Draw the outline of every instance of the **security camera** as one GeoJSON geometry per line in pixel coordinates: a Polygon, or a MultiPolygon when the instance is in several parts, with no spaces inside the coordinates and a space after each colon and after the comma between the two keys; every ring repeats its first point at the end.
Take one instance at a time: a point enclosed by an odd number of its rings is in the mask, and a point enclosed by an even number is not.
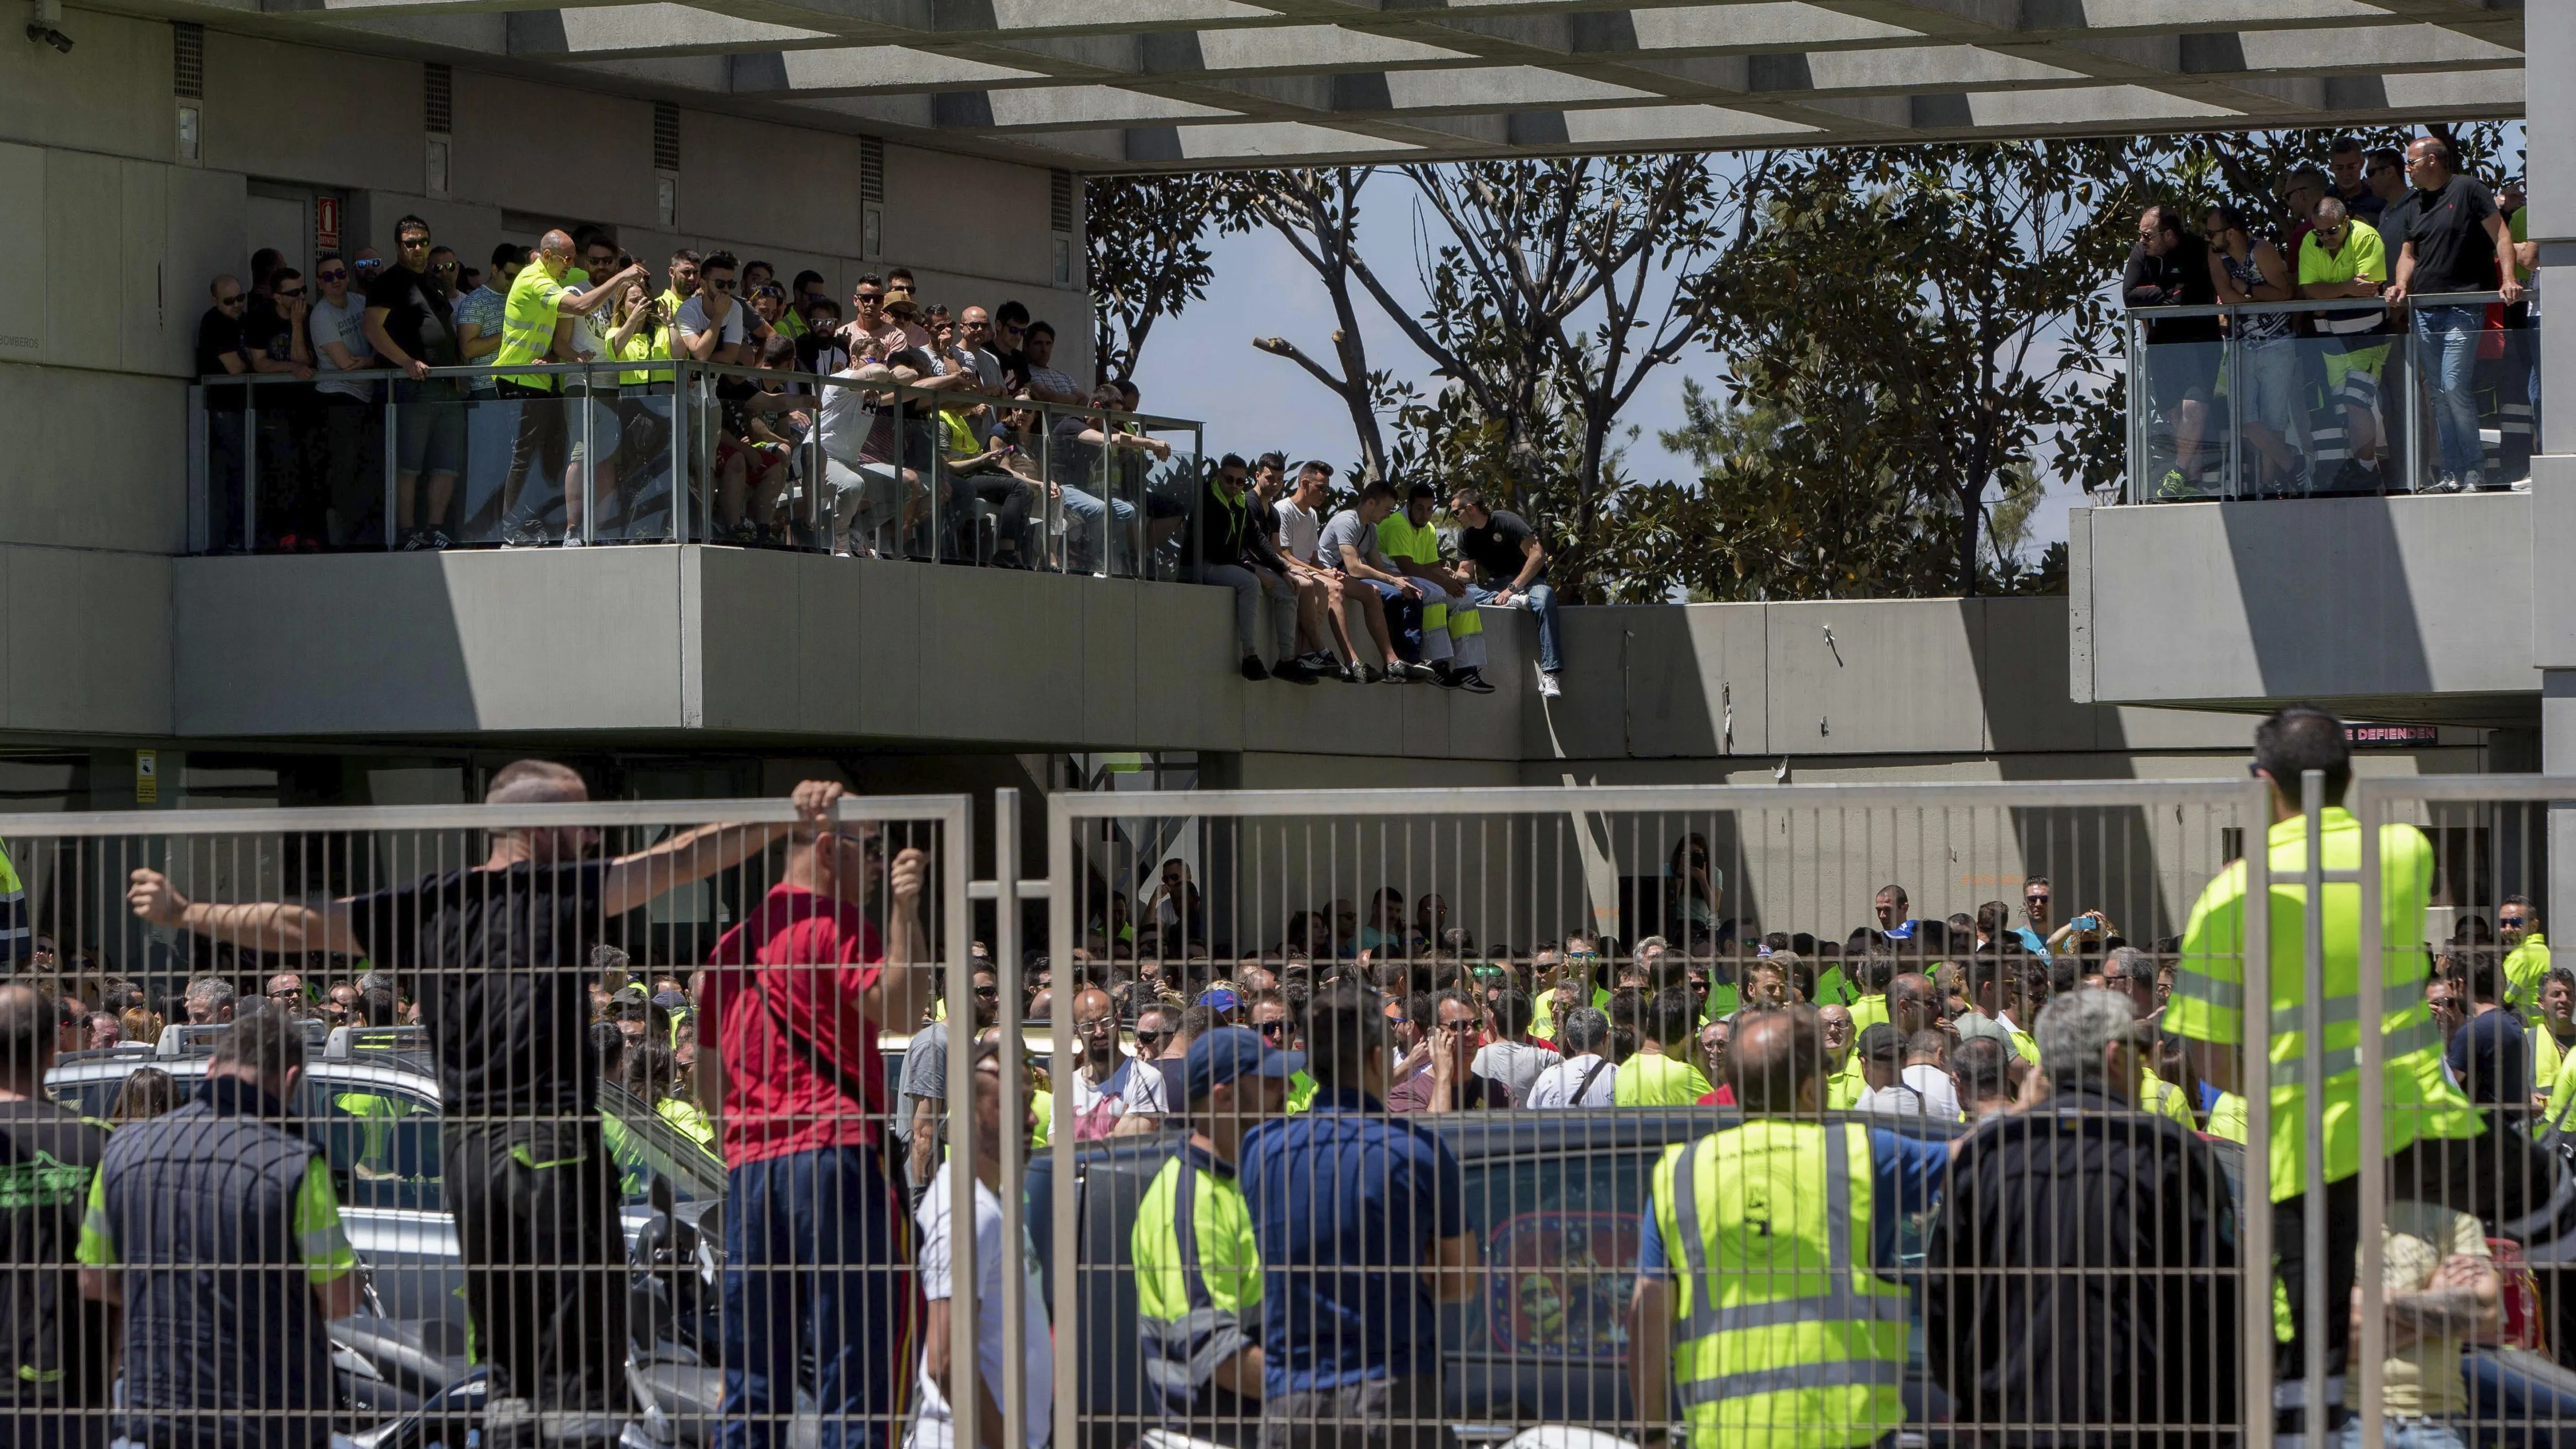
{"type": "Polygon", "coordinates": [[[61,31],[38,22],[30,22],[26,28],[26,33],[29,40],[49,45],[60,53],[69,54],[73,49],[74,41],[61,31]]]}

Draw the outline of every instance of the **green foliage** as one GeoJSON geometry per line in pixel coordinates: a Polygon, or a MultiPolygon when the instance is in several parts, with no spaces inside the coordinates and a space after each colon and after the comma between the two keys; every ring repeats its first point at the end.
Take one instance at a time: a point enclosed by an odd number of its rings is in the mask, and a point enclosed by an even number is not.
{"type": "Polygon", "coordinates": [[[1233,177],[1101,177],[1087,182],[1085,215],[1088,274],[1094,305],[1096,374],[1101,379],[1132,376],[1154,323],[1203,298],[1213,274],[1212,255],[1204,243],[1209,234],[1239,229],[1243,188],[1233,177]]]}

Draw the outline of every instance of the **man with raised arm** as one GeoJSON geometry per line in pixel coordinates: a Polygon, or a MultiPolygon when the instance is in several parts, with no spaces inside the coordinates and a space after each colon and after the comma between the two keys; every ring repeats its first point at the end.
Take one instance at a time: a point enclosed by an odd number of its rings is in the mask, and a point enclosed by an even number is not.
{"type": "MultiPolygon", "coordinates": [[[[466,1302],[482,1358],[493,1370],[486,1443],[522,1443],[530,1426],[549,1442],[614,1440],[630,1402],[624,1374],[627,1290],[618,1178],[604,1150],[597,1114],[598,1063],[587,1031],[589,962],[609,923],[667,891],[741,863],[793,828],[784,825],[704,825],[617,859],[597,859],[598,831],[584,826],[527,826],[494,831],[487,860],[327,904],[191,902],[157,871],[134,870],[128,900],[138,918],[261,951],[364,956],[408,981],[428,1033],[441,1087],[445,1192],[456,1223],[466,1302]]],[[[487,805],[579,805],[588,799],[582,777],[561,763],[524,759],[501,769],[485,795],[487,805]]],[[[809,780],[794,792],[801,827],[829,826],[842,786],[809,780]]]]}

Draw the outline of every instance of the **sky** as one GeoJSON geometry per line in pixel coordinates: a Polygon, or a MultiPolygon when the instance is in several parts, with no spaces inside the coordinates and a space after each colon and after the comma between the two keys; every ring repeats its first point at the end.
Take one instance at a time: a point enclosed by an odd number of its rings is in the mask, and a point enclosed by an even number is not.
{"type": "MultiPolygon", "coordinates": [[[[1344,468],[1357,458],[1356,436],[1342,401],[1294,363],[1253,349],[1254,336],[1284,336],[1312,357],[1329,361],[1334,318],[1323,284],[1274,231],[1266,229],[1212,240],[1213,276],[1206,299],[1154,324],[1137,377],[1146,413],[1205,420],[1207,453],[1282,451],[1293,459],[1320,456],[1344,468]]],[[[1623,423],[1641,429],[1628,448],[1628,475],[1641,482],[1692,478],[1689,461],[1662,448],[1656,434],[1680,425],[1685,377],[1722,396],[1722,359],[1702,346],[1653,374],[1623,413],[1623,423]]],[[[1425,302],[1414,260],[1415,207],[1399,179],[1382,177],[1372,183],[1359,245],[1382,281],[1417,313],[1425,302]]],[[[1355,295],[1371,363],[1432,390],[1427,361],[1363,294],[1355,295]]],[[[2085,499],[2072,481],[2053,485],[2034,519],[2027,555],[2066,538],[2066,508],[2085,499]]]]}

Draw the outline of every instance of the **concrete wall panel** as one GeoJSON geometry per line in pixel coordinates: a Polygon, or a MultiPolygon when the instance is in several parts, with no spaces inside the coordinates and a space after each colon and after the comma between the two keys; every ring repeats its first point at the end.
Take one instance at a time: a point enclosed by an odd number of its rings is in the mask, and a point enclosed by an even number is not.
{"type": "Polygon", "coordinates": [[[77,42],[70,55],[25,40],[13,24],[0,51],[0,139],[161,160],[174,159],[176,131],[172,85],[172,32],[167,24],[85,10],[69,13],[65,27],[77,42]]]}
{"type": "Polygon", "coordinates": [[[129,245],[156,246],[162,239],[157,232],[146,238],[129,238],[125,229],[123,168],[116,158],[101,154],[57,149],[46,151],[45,213],[48,242],[41,282],[45,290],[46,361],[65,366],[114,370],[124,358],[120,300],[125,298],[123,255],[129,245]]]}
{"type": "MultiPolygon", "coordinates": [[[[423,177],[422,68],[419,62],[280,43],[209,28],[205,34],[205,165],[261,177],[357,189],[418,190],[423,177]]],[[[166,68],[151,90],[167,97],[166,68]]]]}
{"type": "Polygon", "coordinates": [[[185,543],[187,438],[184,383],[127,377],[110,372],[0,364],[0,499],[0,541],[172,553],[185,543]]]}
{"type": "MultiPolygon", "coordinates": [[[[1136,737],[1140,704],[1132,670],[1086,667],[1068,704],[1079,710],[1077,738],[1104,747],[1136,737]]],[[[1093,579],[1078,591],[1082,631],[1081,649],[1086,662],[1134,658],[1139,648],[1137,585],[1093,579]]]]}
{"type": "MultiPolygon", "coordinates": [[[[653,110],[650,102],[460,70],[454,74],[455,124],[451,192],[498,206],[565,221],[650,223],[656,215],[656,175],[653,169],[653,110]]],[[[415,190],[420,186],[422,134],[416,112],[402,106],[404,171],[380,182],[393,190],[415,190]]],[[[679,195],[680,225],[718,221],[715,212],[694,213],[685,148],[679,195]]],[[[418,66],[412,75],[398,95],[418,94],[418,66]]],[[[712,169],[721,158],[704,156],[699,165],[712,169]]]]}
{"type": "Polygon", "coordinates": [[[2534,693],[2531,570],[2525,559],[2533,518],[2530,495],[2496,493],[2471,496],[2317,500],[2259,505],[2196,504],[2095,510],[2091,522],[2094,553],[2090,594],[2074,603],[2088,617],[2099,698],[2127,703],[2323,698],[2518,695],[2534,693]]]}
{"type": "Polygon", "coordinates": [[[1245,739],[1246,691],[1294,689],[1298,686],[1271,683],[1249,684],[1239,677],[1231,594],[1209,586],[1169,583],[1141,583],[1134,586],[1137,602],[1137,646],[1134,656],[1137,708],[1135,746],[1146,748],[1190,748],[1231,751],[1242,748],[1245,739]]]}
{"type": "Polygon", "coordinates": [[[0,627],[6,650],[5,728],[31,732],[167,735],[174,727],[171,667],[170,560],[148,554],[0,545],[0,599],[6,599],[0,627]]]}
{"type": "MultiPolygon", "coordinates": [[[[860,627],[855,635],[853,651],[862,678],[909,682],[918,678],[924,649],[941,647],[939,641],[925,641],[922,636],[921,574],[937,566],[892,561],[861,568],[860,627]]],[[[917,732],[919,715],[918,691],[907,686],[863,691],[860,700],[860,730],[871,735],[909,736],[917,732]]]]}
{"type": "Polygon", "coordinates": [[[1770,749],[1779,754],[1875,752],[1889,749],[1974,752],[1988,748],[1980,694],[1965,683],[1975,679],[1982,631],[1979,601],[1795,602],[1768,606],[1770,749]]]}
{"type": "MultiPolygon", "coordinates": [[[[38,286],[49,273],[51,216],[47,203],[48,152],[35,147],[0,145],[0,193],[12,198],[8,206],[0,207],[0,253],[11,257],[21,276],[35,279],[38,286]]],[[[41,296],[34,305],[19,309],[0,328],[0,361],[39,363],[47,359],[50,305],[41,296]]]]}

